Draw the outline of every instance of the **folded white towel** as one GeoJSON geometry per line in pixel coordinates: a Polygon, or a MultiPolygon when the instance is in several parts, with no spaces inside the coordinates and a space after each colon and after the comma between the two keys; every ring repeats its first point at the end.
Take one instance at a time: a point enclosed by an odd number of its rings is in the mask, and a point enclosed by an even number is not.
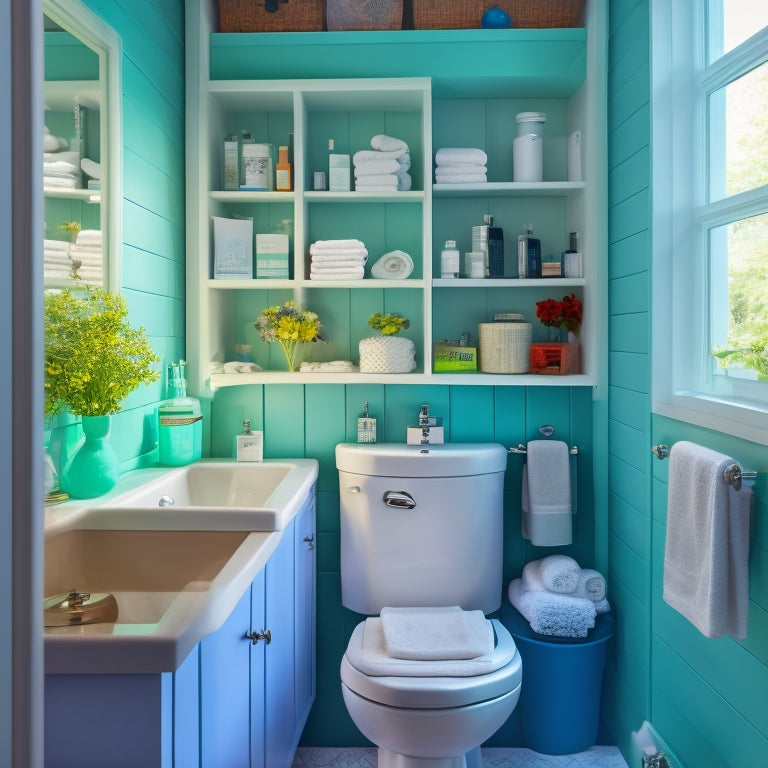
{"type": "Polygon", "coordinates": [[[393,185],[389,184],[373,184],[369,185],[363,184],[356,184],[355,191],[367,193],[376,192],[381,192],[390,193],[398,191],[397,184],[393,185]]]}
{"type": "Polygon", "coordinates": [[[63,251],[66,252],[69,250],[70,245],[67,241],[48,239],[44,239],[44,249],[49,250],[63,251]]]}
{"type": "Polygon", "coordinates": [[[479,610],[465,611],[457,606],[444,607],[383,608],[380,615],[388,654],[396,658],[418,660],[469,659],[490,653],[493,649],[493,632],[491,624],[479,610]]]}
{"type": "Polygon", "coordinates": [[[437,150],[435,157],[435,161],[437,165],[446,165],[450,166],[462,163],[468,163],[482,165],[487,165],[487,154],[482,150],[478,148],[442,148],[437,150]]]}
{"type": "Polygon", "coordinates": [[[258,372],[264,370],[257,364],[252,362],[238,361],[232,361],[223,363],[223,370],[215,372],[232,373],[245,373],[258,372]]]}
{"type": "Polygon", "coordinates": [[[355,280],[363,279],[364,275],[364,270],[362,267],[357,269],[351,268],[345,271],[337,271],[321,273],[315,272],[310,272],[310,279],[318,281],[332,281],[355,280]]]}
{"type": "Polygon", "coordinates": [[[338,361],[316,362],[305,361],[300,364],[300,372],[355,372],[360,369],[350,361],[346,360],[336,360],[338,361]]]}
{"type": "Polygon", "coordinates": [[[336,239],[334,240],[320,240],[313,242],[310,246],[310,252],[337,251],[344,249],[365,249],[365,245],[362,241],[355,239],[336,239]]]}
{"type": "Polygon", "coordinates": [[[451,166],[437,166],[435,171],[436,175],[443,177],[460,176],[468,175],[487,174],[487,167],[483,165],[465,164],[467,165],[451,166]]]}
{"type": "Polygon", "coordinates": [[[459,184],[482,183],[487,183],[487,176],[484,174],[463,174],[465,175],[444,177],[437,174],[435,180],[437,184],[459,184]]]}
{"type": "Polygon", "coordinates": [[[405,279],[413,272],[414,266],[412,258],[405,252],[400,250],[396,250],[384,254],[372,265],[371,270],[372,277],[380,279],[405,279]]]}
{"type": "Polygon", "coordinates": [[[579,579],[579,584],[574,594],[581,597],[585,597],[597,603],[605,600],[606,594],[606,583],[605,579],[598,571],[590,569],[582,569],[579,579]]]}
{"type": "Polygon", "coordinates": [[[546,590],[523,590],[522,579],[515,579],[509,584],[508,595],[510,602],[528,621],[535,632],[544,635],[567,637],[586,637],[590,628],[595,627],[596,605],[589,599],[554,593],[546,590]]]}
{"type": "Polygon", "coordinates": [[[347,271],[352,268],[364,267],[366,260],[364,257],[352,259],[326,260],[318,261],[313,257],[311,264],[311,268],[312,272],[347,271]]]}
{"type": "Polygon", "coordinates": [[[79,188],[79,179],[75,179],[74,177],[67,177],[45,176],[44,175],[43,182],[44,187],[69,188],[79,188]]]}
{"type": "Polygon", "coordinates": [[[61,175],[65,174],[74,175],[79,173],[78,167],[64,160],[58,160],[54,161],[44,161],[43,166],[44,174],[61,175]]]}
{"type": "Polygon", "coordinates": [[[355,153],[352,159],[355,166],[368,161],[377,161],[391,159],[410,163],[410,154],[407,150],[401,149],[391,151],[361,150],[355,153]]]}
{"type": "Polygon", "coordinates": [[[750,488],[745,487],[738,491],[724,479],[724,470],[734,462],[732,458],[693,443],[681,441],[674,444],[670,452],[667,517],[663,585],[663,599],[686,618],[707,637],[717,638],[727,634],[738,639],[746,638],[748,605],[748,569],[750,488]]]}
{"type": "Polygon", "coordinates": [[[572,558],[565,555],[552,555],[525,564],[522,575],[524,589],[548,590],[556,593],[567,594],[575,593],[578,588],[582,571],[578,563],[572,558]]]}
{"type": "Polygon", "coordinates": [[[371,140],[371,145],[375,150],[384,151],[409,150],[406,142],[400,139],[383,134],[377,134],[371,140]]]}
{"type": "Polygon", "coordinates": [[[522,535],[537,546],[559,546],[572,544],[572,524],[570,491],[570,459],[568,447],[564,442],[552,440],[534,440],[527,444],[527,456],[523,471],[522,485],[523,493],[522,503],[523,517],[522,535]]]}
{"type": "Polygon", "coordinates": [[[71,268],[72,262],[68,254],[60,251],[48,252],[50,251],[44,251],[44,263],[52,266],[56,265],[68,268],[71,268]]]}
{"type": "Polygon", "coordinates": [[[354,165],[354,173],[355,177],[362,177],[381,174],[388,174],[397,172],[401,167],[397,160],[393,159],[384,159],[382,160],[371,160],[362,162],[354,165]]]}
{"type": "Polygon", "coordinates": [[[356,189],[359,186],[389,186],[395,189],[397,188],[398,178],[396,174],[393,173],[389,174],[379,174],[367,175],[360,177],[356,177],[356,189]]]}

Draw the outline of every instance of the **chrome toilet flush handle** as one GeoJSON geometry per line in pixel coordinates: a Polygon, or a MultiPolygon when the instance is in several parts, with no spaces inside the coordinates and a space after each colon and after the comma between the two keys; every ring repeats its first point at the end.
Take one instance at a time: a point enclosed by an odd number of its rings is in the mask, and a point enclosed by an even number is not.
{"type": "Polygon", "coordinates": [[[416,502],[410,494],[404,491],[388,491],[384,493],[383,498],[384,502],[387,506],[406,509],[412,509],[416,507],[416,502]]]}

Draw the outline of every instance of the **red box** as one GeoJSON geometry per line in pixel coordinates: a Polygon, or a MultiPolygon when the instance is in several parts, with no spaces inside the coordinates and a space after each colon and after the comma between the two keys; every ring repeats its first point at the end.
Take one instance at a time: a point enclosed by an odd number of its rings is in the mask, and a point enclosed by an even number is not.
{"type": "Polygon", "coordinates": [[[530,372],[535,374],[558,375],[578,374],[580,370],[580,345],[575,343],[532,343],[530,347],[530,372]]]}

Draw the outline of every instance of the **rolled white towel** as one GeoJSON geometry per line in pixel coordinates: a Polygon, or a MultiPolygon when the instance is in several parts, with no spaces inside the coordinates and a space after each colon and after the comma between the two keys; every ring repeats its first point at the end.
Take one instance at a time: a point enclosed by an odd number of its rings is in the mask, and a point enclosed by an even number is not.
{"type": "Polygon", "coordinates": [[[581,597],[585,597],[596,603],[604,600],[606,596],[606,583],[605,579],[600,573],[595,570],[589,569],[582,569],[579,578],[579,582],[575,594],[581,597]]]}
{"type": "Polygon", "coordinates": [[[449,166],[464,163],[469,163],[483,165],[487,165],[487,154],[482,150],[478,148],[442,148],[437,150],[435,157],[436,164],[441,166],[445,164],[449,166]]]}
{"type": "Polygon", "coordinates": [[[581,569],[578,563],[569,556],[558,554],[545,557],[533,562],[537,568],[545,588],[553,592],[565,594],[574,593],[578,587],[581,575],[581,569]]]}
{"type": "Polygon", "coordinates": [[[394,159],[384,159],[382,160],[372,160],[364,161],[354,166],[354,173],[355,177],[362,177],[381,174],[389,174],[397,172],[401,167],[400,163],[394,159]]]}
{"type": "Polygon", "coordinates": [[[406,142],[400,139],[383,134],[377,134],[371,140],[371,145],[375,150],[384,151],[409,150],[406,142]]]}
{"type": "Polygon", "coordinates": [[[522,590],[522,579],[514,579],[509,585],[508,596],[511,603],[528,621],[535,632],[544,635],[564,637],[587,637],[589,629],[595,626],[596,608],[592,601],[570,595],[554,593],[546,590],[522,590]]]}

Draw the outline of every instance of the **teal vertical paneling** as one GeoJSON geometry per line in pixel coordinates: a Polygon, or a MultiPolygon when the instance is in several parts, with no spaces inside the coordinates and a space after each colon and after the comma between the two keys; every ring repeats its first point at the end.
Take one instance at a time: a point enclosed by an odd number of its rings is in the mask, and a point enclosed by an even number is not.
{"type": "Polygon", "coordinates": [[[494,400],[492,387],[456,386],[451,388],[450,407],[447,422],[447,429],[450,442],[494,442],[495,438],[494,400]]]}
{"type": "Polygon", "coordinates": [[[299,384],[266,386],[264,393],[264,450],[266,455],[272,458],[305,457],[305,417],[304,386],[299,384]]]}
{"type": "Polygon", "coordinates": [[[338,486],[338,481],[335,463],[335,444],[345,441],[345,422],[346,410],[345,387],[341,385],[330,385],[305,386],[305,449],[306,455],[317,459],[320,464],[317,488],[321,491],[335,490],[338,486]]]}

